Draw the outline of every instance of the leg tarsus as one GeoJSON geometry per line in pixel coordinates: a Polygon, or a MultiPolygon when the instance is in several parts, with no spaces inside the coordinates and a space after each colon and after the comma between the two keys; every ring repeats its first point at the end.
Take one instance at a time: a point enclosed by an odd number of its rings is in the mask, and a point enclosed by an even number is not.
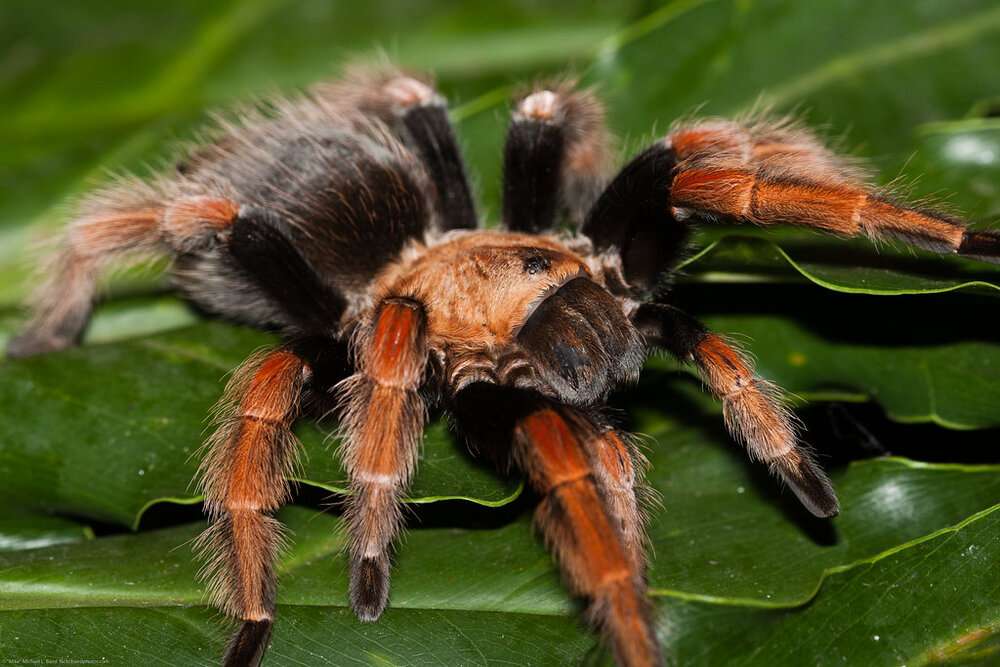
{"type": "Polygon", "coordinates": [[[361,622],[374,622],[379,618],[387,606],[389,594],[390,570],[390,563],[387,555],[383,554],[377,557],[365,557],[358,559],[352,558],[350,569],[350,599],[352,608],[361,622]]]}
{"type": "Polygon", "coordinates": [[[267,619],[259,621],[244,621],[239,629],[229,642],[223,660],[223,667],[258,667],[268,646],[272,631],[272,620],[267,619]]]}
{"type": "Polygon", "coordinates": [[[804,507],[817,517],[826,518],[837,516],[840,510],[839,502],[828,477],[811,456],[801,455],[781,457],[770,464],[771,469],[790,487],[804,507]]]}
{"type": "MultiPolygon", "coordinates": [[[[79,334],[75,336],[62,336],[56,333],[35,330],[28,328],[11,338],[6,346],[6,357],[13,359],[26,358],[63,350],[73,346],[79,342],[79,334]]],[[[86,324],[78,326],[66,327],[82,332],[86,324]]]]}
{"type": "Polygon", "coordinates": [[[1000,263],[1000,230],[978,231],[966,230],[957,251],[959,255],[982,261],[994,263],[1000,263]]]}

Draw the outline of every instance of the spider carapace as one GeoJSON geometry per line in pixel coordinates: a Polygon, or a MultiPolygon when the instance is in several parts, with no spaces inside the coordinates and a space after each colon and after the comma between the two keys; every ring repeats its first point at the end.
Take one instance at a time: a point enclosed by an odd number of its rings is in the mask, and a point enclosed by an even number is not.
{"type": "Polygon", "coordinates": [[[621,665],[654,665],[663,661],[646,596],[644,522],[639,502],[641,459],[630,440],[602,416],[603,399],[618,385],[635,380],[649,349],[658,347],[698,368],[709,390],[722,401],[727,427],[753,458],[767,464],[816,516],[836,515],[839,503],[827,478],[797,437],[796,423],[772,385],[757,377],[747,357],[672,304],[666,287],[695,225],[718,222],[799,225],[845,237],[863,235],[991,261],[1000,259],[1000,233],[971,230],[951,216],[900,203],[867,184],[859,168],[834,154],[799,124],[756,117],[734,121],[712,119],[679,124],[613,174],[611,142],[597,97],[566,83],[532,89],[516,98],[504,152],[502,229],[482,229],[443,97],[421,76],[385,67],[351,70],[344,78],[222,121],[214,139],[189,151],[173,171],[149,182],[127,178],[83,200],[34,301],[34,317],[8,348],[13,357],[65,348],[77,340],[90,314],[99,272],[112,259],[168,254],[175,283],[195,304],[225,317],[280,331],[285,343],[250,359],[236,372],[225,393],[199,476],[210,525],[200,542],[213,603],[242,623],[226,650],[225,665],[257,665],[268,643],[275,610],[275,559],[283,535],[273,514],[287,499],[298,444],[290,428],[298,416],[327,404],[339,411],[343,437],[339,450],[352,490],[346,501],[351,606],[362,621],[376,621],[389,602],[390,555],[401,528],[400,502],[418,462],[422,430],[429,405],[449,413],[473,445],[519,467],[541,497],[536,521],[573,591],[587,600],[591,621],[603,631],[621,665]]]}

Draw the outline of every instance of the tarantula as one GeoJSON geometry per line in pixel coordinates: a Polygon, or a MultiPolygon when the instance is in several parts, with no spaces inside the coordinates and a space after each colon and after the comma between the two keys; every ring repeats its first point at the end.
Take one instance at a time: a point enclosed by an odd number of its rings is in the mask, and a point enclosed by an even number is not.
{"type": "Polygon", "coordinates": [[[90,314],[99,272],[113,257],[170,254],[174,282],[196,305],[221,316],[281,331],[285,343],[246,362],[229,382],[199,475],[210,525],[201,541],[212,602],[243,623],[226,649],[225,665],[259,665],[268,642],[275,613],[275,564],[282,528],[272,515],[286,500],[298,445],[290,427],[306,408],[331,404],[340,410],[343,440],[339,450],[351,487],[346,507],[351,605],[361,621],[376,621],[388,604],[391,553],[402,524],[400,504],[416,466],[428,406],[440,405],[477,448],[518,465],[541,498],[536,520],[574,592],[588,599],[590,619],[603,630],[622,666],[656,665],[662,661],[646,596],[644,522],[637,499],[642,461],[630,441],[601,414],[605,397],[620,384],[635,381],[650,348],[661,348],[698,368],[709,390],[722,401],[727,427],[753,458],[767,464],[817,517],[836,515],[839,502],[825,474],[797,438],[795,420],[744,354],[670,303],[667,285],[695,225],[715,222],[786,223],[844,236],[897,239],[929,250],[1000,262],[1000,232],[969,230],[954,217],[898,203],[865,183],[858,170],[801,127],[789,122],[704,120],[679,124],[611,176],[613,154],[601,104],[593,94],[566,83],[530,90],[516,100],[504,150],[502,230],[481,225],[445,101],[427,78],[388,67],[353,70],[346,77],[222,122],[215,139],[190,151],[174,172],[149,183],[126,179],[84,200],[36,298],[34,318],[8,348],[13,357],[61,349],[76,342],[90,314]]]}

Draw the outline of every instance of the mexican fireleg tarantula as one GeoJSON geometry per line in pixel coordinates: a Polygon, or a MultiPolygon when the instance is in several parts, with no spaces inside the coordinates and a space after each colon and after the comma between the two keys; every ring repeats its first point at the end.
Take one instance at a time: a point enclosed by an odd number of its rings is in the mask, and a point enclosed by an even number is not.
{"type": "Polygon", "coordinates": [[[668,302],[664,288],[695,224],[718,221],[800,225],[843,236],[897,239],[934,251],[999,261],[1000,233],[969,231],[955,218],[895,202],[863,182],[858,171],[798,126],[783,122],[707,120],[679,125],[608,179],[612,156],[601,105],[592,95],[562,84],[517,99],[504,153],[503,230],[481,229],[444,100],[425,79],[386,68],[355,71],[343,80],[314,87],[306,96],[249,113],[154,184],[128,180],[85,200],[39,292],[34,319],[9,346],[10,356],[34,355],[74,344],[89,317],[99,271],[118,254],[170,253],[176,283],[195,303],[218,314],[283,332],[286,343],[245,363],[229,384],[202,468],[201,483],[211,524],[202,541],[213,602],[244,623],[228,647],[225,665],[257,665],[266,647],[275,611],[275,560],[282,529],[272,515],[289,497],[287,478],[295,463],[297,444],[290,427],[303,407],[339,403],[344,437],[340,450],[352,492],[347,502],[351,604],[361,621],[376,621],[388,603],[391,550],[401,526],[400,502],[416,466],[428,404],[447,408],[476,447],[513,458],[543,499],[536,518],[572,589],[589,600],[591,619],[606,632],[621,665],[653,665],[662,661],[645,594],[643,521],[636,495],[641,465],[632,444],[601,416],[608,391],[637,378],[650,346],[696,364],[708,387],[723,402],[726,424],[752,458],[765,462],[817,517],[836,515],[839,503],[827,478],[796,438],[795,421],[745,356],[668,302]],[[350,371],[339,349],[351,345],[350,371]]]}

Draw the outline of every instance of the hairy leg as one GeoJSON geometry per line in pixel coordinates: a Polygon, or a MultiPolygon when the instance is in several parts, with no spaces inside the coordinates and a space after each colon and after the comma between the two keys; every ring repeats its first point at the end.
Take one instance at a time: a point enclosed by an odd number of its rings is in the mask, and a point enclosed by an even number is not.
{"type": "Polygon", "coordinates": [[[266,647],[275,611],[275,562],[282,543],[281,526],[272,515],[289,497],[288,479],[295,467],[298,443],[290,428],[297,414],[301,389],[309,374],[307,364],[289,349],[278,349],[250,359],[234,375],[218,408],[217,429],[208,442],[208,451],[200,470],[200,483],[205,496],[205,509],[211,524],[198,541],[198,548],[207,562],[202,574],[207,581],[212,602],[227,614],[243,621],[241,628],[229,645],[224,663],[233,667],[258,664],[266,647]]]}
{"type": "Polygon", "coordinates": [[[419,393],[427,358],[425,313],[421,305],[409,299],[389,298],[381,302],[370,325],[358,340],[356,351],[359,364],[358,371],[339,386],[343,407],[343,441],[340,452],[349,476],[351,493],[345,515],[349,537],[350,593],[352,607],[361,621],[376,621],[388,603],[391,547],[400,530],[402,519],[400,501],[415,469],[425,418],[425,407],[419,393]]]}
{"type": "Polygon", "coordinates": [[[44,265],[40,284],[31,298],[32,316],[24,329],[9,342],[7,353],[9,357],[25,357],[63,349],[77,342],[90,316],[102,272],[114,260],[135,260],[184,248],[232,222],[236,215],[236,206],[224,199],[194,197],[163,203],[149,187],[135,180],[101,192],[83,203],[76,218],[69,225],[59,248],[44,265]]]}
{"type": "Polygon", "coordinates": [[[691,231],[690,226],[677,222],[668,204],[676,163],[675,153],[662,142],[649,147],[622,168],[589,211],[581,229],[582,234],[590,239],[595,254],[601,266],[605,282],[613,293],[643,300],[655,298],[663,288],[670,271],[680,259],[688,244],[691,231]]]}
{"type": "Polygon", "coordinates": [[[606,182],[611,161],[610,137],[605,126],[603,106],[590,91],[575,91],[570,83],[563,83],[548,89],[538,88],[517,101],[507,134],[504,157],[503,196],[503,222],[508,229],[531,233],[551,232],[563,211],[568,214],[571,224],[578,226],[606,182]]]}
{"type": "Polygon", "coordinates": [[[543,497],[536,515],[538,526],[557,559],[573,592],[589,599],[590,619],[605,632],[619,657],[620,665],[658,665],[660,658],[645,596],[645,541],[641,511],[635,491],[640,484],[638,457],[623,438],[597,418],[576,409],[549,401],[532,392],[478,381],[465,387],[452,398],[449,407],[463,433],[477,454],[485,453],[502,465],[511,461],[511,442],[514,461],[525,471],[533,488],[543,497]]]}
{"type": "Polygon", "coordinates": [[[679,159],[670,197],[673,213],[679,220],[694,215],[703,219],[719,218],[762,225],[780,223],[798,225],[843,236],[865,235],[875,240],[899,240],[934,252],[963,255],[983,261],[1000,262],[1000,233],[969,230],[959,218],[932,209],[903,203],[868,183],[862,169],[829,150],[809,131],[788,123],[708,121],[675,129],[664,142],[679,159]]]}
{"type": "Polygon", "coordinates": [[[789,485],[806,508],[816,516],[825,517],[837,515],[839,504],[831,484],[808,450],[799,443],[795,419],[778,397],[778,390],[771,384],[755,376],[752,362],[717,335],[710,332],[699,322],[679,309],[662,304],[643,304],[634,317],[634,321],[649,343],[667,350],[680,360],[695,363],[711,392],[722,401],[727,427],[736,439],[746,447],[752,459],[762,461],[789,485]]]}
{"type": "Polygon", "coordinates": [[[640,493],[646,490],[642,486],[642,466],[646,463],[633,445],[613,428],[605,426],[591,430],[582,442],[592,467],[594,480],[603,499],[610,519],[618,529],[625,550],[631,561],[633,574],[641,580],[646,571],[648,541],[645,529],[645,516],[640,505],[640,493]]]}
{"type": "MultiPolygon", "coordinates": [[[[582,443],[593,470],[594,480],[603,499],[610,519],[618,531],[638,577],[645,573],[647,543],[642,496],[650,492],[643,486],[642,477],[646,462],[629,437],[595,418],[582,443]]],[[[477,456],[484,456],[505,470],[510,464],[510,445],[516,420],[523,412],[533,409],[535,402],[526,401],[524,391],[495,385],[486,381],[468,384],[451,399],[450,410],[456,418],[461,433],[477,456]]]]}
{"type": "Polygon", "coordinates": [[[674,266],[683,255],[693,228],[701,222],[748,222],[760,225],[792,224],[842,236],[866,235],[874,239],[896,239],[937,252],[956,254],[983,261],[1000,262],[1000,231],[972,231],[955,217],[926,208],[902,204],[867,183],[866,174],[854,161],[829,151],[815,135],[791,122],[709,120],[679,125],[664,140],[654,143],[624,166],[589,211],[580,232],[592,241],[594,257],[610,290],[642,302],[662,299],[674,266]]]}
{"type": "Polygon", "coordinates": [[[347,306],[345,297],[328,285],[299,249],[291,234],[291,227],[275,211],[257,207],[242,207],[226,238],[226,247],[244,273],[287,317],[299,334],[334,337],[338,332],[341,318],[347,306]]]}
{"type": "Polygon", "coordinates": [[[545,496],[536,513],[537,524],[556,555],[571,588],[590,599],[589,615],[611,640],[619,665],[633,667],[662,664],[662,659],[652,623],[643,578],[609,515],[607,500],[602,498],[592,462],[587,455],[586,441],[601,437],[589,420],[568,408],[541,403],[518,420],[514,429],[515,457],[528,476],[534,488],[545,496]]]}
{"type": "Polygon", "coordinates": [[[350,107],[375,116],[390,126],[403,143],[421,159],[427,169],[434,187],[439,230],[473,229],[478,226],[477,215],[462,154],[448,115],[447,101],[434,88],[432,82],[394,68],[352,67],[342,80],[316,87],[316,92],[325,100],[337,107],[350,107]]]}

